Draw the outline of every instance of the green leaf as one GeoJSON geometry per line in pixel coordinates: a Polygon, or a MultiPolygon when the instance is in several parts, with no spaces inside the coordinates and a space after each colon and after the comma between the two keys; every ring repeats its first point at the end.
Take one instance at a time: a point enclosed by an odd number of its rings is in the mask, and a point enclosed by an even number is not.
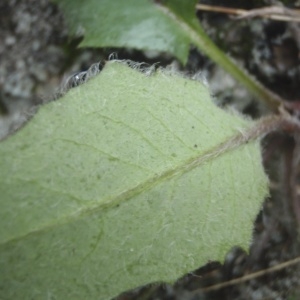
{"type": "Polygon", "coordinates": [[[66,15],[70,30],[73,34],[77,32],[84,34],[84,38],[80,45],[82,47],[122,47],[133,48],[141,50],[154,50],[171,53],[182,61],[186,63],[189,50],[190,39],[181,28],[177,27],[175,22],[158,10],[152,1],[146,0],[129,0],[125,1],[97,0],[88,0],[84,1],[78,0],[55,0],[61,7],[66,15]]]}
{"type": "Polygon", "coordinates": [[[259,142],[247,139],[247,133],[255,124],[234,114],[223,111],[212,103],[207,88],[197,82],[161,70],[148,76],[117,62],[108,62],[101,73],[84,84],[69,91],[62,99],[44,106],[23,129],[0,144],[0,202],[0,294],[3,299],[107,299],[125,290],[154,281],[171,281],[211,260],[222,260],[225,254],[232,246],[237,245],[247,248],[251,237],[253,221],[267,192],[267,181],[261,163],[259,142]]]}
{"type": "Polygon", "coordinates": [[[195,6],[198,0],[161,0],[157,2],[163,5],[156,5],[154,0],[131,0],[125,1],[117,0],[113,1],[107,0],[52,0],[59,4],[64,12],[67,19],[71,34],[79,33],[85,35],[80,47],[122,47],[133,48],[141,50],[156,50],[169,53],[175,56],[184,64],[187,62],[190,44],[194,45],[211,59],[226,70],[232,76],[242,84],[254,95],[265,102],[271,108],[277,110],[282,103],[283,99],[269,90],[254,79],[243,69],[233,61],[221,50],[217,47],[204,31],[195,15],[195,6]]]}

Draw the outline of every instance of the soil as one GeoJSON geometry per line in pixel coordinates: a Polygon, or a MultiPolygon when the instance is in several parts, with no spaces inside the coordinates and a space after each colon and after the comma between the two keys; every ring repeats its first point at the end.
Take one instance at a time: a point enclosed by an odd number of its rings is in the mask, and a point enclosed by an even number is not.
{"type": "MultiPolygon", "coordinates": [[[[5,0],[0,2],[0,140],[16,130],[36,111],[38,106],[57,98],[67,81],[75,74],[87,70],[90,65],[108,58],[109,54],[116,52],[120,59],[129,59],[151,63],[159,61],[165,66],[171,63],[182,71],[190,74],[201,73],[208,81],[216,102],[221,106],[232,106],[255,119],[269,112],[267,108],[251,95],[225,72],[196,50],[192,48],[187,66],[183,67],[171,57],[158,53],[146,53],[134,50],[122,49],[77,49],[80,38],[74,39],[68,35],[68,30],[62,13],[56,5],[46,0],[5,0]]],[[[300,253],[300,248],[298,235],[299,221],[295,203],[300,201],[299,196],[298,181],[292,187],[289,178],[296,167],[298,180],[299,166],[291,166],[291,159],[298,148],[295,136],[284,133],[276,133],[269,136],[263,141],[265,166],[271,182],[270,198],[266,199],[254,225],[253,239],[247,253],[242,249],[235,247],[228,253],[223,264],[216,262],[210,262],[179,279],[174,285],[153,283],[125,293],[115,299],[122,300],[143,299],[186,300],[217,299],[300,299],[300,271],[299,262],[279,270],[267,271],[271,267],[298,257],[300,253]],[[219,288],[215,285],[237,278],[242,280],[219,288]],[[258,271],[266,271],[251,279],[245,277],[258,271]],[[216,286],[215,290],[205,290],[212,286],[216,286]]],[[[300,67],[299,63],[300,25],[290,22],[282,22],[259,18],[248,20],[234,20],[227,15],[218,13],[198,12],[198,16],[207,32],[220,47],[267,87],[291,102],[300,100],[300,67]]],[[[276,4],[283,4],[292,8],[297,7],[297,1],[200,1],[207,4],[249,9],[276,4]]]]}

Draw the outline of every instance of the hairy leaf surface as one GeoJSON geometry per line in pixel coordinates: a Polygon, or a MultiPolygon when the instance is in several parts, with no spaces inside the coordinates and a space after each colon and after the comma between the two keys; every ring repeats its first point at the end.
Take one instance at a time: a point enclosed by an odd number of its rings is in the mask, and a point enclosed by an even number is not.
{"type": "Polygon", "coordinates": [[[201,83],[177,76],[166,71],[157,71],[150,75],[143,74],[121,63],[109,62],[101,73],[84,84],[71,90],[61,99],[44,106],[23,129],[0,144],[0,192],[1,198],[0,223],[0,295],[4,299],[107,299],[125,290],[154,281],[171,281],[211,260],[222,260],[225,254],[232,246],[237,245],[247,248],[251,235],[253,221],[267,192],[267,182],[261,163],[259,141],[253,141],[237,145],[230,142],[234,136],[242,135],[254,124],[234,114],[223,111],[212,103],[207,89],[201,83]]]}

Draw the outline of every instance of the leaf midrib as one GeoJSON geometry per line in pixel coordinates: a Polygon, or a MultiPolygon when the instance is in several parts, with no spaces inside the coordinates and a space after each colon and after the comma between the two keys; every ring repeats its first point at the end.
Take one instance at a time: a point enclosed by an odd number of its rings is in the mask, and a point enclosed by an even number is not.
{"type": "Polygon", "coordinates": [[[158,176],[154,176],[119,194],[111,198],[108,197],[106,201],[91,207],[85,208],[74,213],[60,221],[59,221],[54,224],[45,225],[38,229],[30,231],[26,233],[4,241],[0,245],[1,246],[7,245],[11,243],[17,242],[29,236],[46,232],[56,227],[64,225],[73,222],[85,216],[96,212],[97,211],[105,210],[117,206],[123,202],[128,200],[140,194],[145,190],[149,190],[160,183],[178,175],[183,174],[205,163],[239,147],[243,144],[248,142],[256,138],[250,134],[246,134],[254,131],[256,126],[252,126],[246,130],[246,132],[236,134],[231,136],[231,138],[227,138],[222,142],[211,148],[200,155],[188,159],[178,164],[178,166],[174,168],[168,169],[159,175],[158,176]]]}

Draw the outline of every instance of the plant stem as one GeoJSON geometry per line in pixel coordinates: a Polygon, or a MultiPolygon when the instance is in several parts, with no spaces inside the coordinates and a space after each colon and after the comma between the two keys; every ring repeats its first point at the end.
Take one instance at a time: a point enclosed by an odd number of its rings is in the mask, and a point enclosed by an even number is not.
{"type": "Polygon", "coordinates": [[[181,18],[169,8],[165,6],[158,5],[162,12],[169,16],[172,19],[186,32],[190,39],[194,44],[196,46],[211,59],[220,66],[224,68],[227,72],[239,82],[245,86],[250,92],[261,100],[273,110],[277,110],[285,101],[279,96],[274,93],[265,87],[256,80],[245,70],[240,67],[221,50],[220,50],[208,36],[200,25],[197,19],[191,21],[187,21],[181,18]]]}
{"type": "Polygon", "coordinates": [[[239,66],[214,44],[201,28],[196,32],[193,40],[196,46],[201,50],[209,57],[220,66],[224,68],[227,72],[239,82],[245,86],[250,92],[263,101],[272,109],[276,110],[284,101],[277,95],[265,87],[256,80],[247,72],[239,66]]]}

